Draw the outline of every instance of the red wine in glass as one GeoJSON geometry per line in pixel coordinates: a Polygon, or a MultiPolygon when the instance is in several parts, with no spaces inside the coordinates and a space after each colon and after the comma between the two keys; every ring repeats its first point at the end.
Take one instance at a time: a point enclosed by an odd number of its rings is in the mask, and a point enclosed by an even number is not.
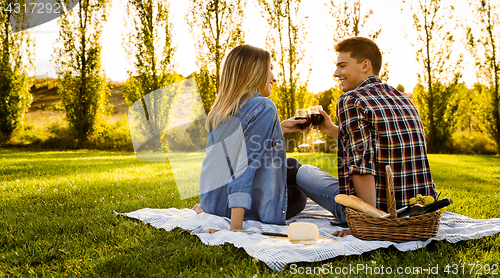
{"type": "Polygon", "coordinates": [[[301,124],[297,124],[297,126],[303,130],[305,130],[311,123],[311,118],[309,117],[301,117],[297,116],[296,115],[295,120],[306,120],[306,122],[301,124]]]}
{"type": "Polygon", "coordinates": [[[317,114],[313,113],[315,114],[310,114],[311,122],[314,126],[319,126],[324,120],[324,119],[323,115],[319,114],[317,114]]]}
{"type": "Polygon", "coordinates": [[[309,115],[311,119],[312,124],[315,126],[316,132],[316,136],[318,139],[312,143],[315,144],[321,144],[326,142],[320,139],[319,140],[318,128],[319,130],[319,125],[324,121],[324,117],[319,112],[323,110],[321,105],[315,105],[317,106],[313,106],[309,107],[309,111],[310,111],[309,115]]]}
{"type": "MultiPolygon", "coordinates": [[[[296,112],[295,120],[304,119],[307,121],[305,123],[297,124],[297,126],[303,130],[304,130],[310,125],[311,121],[310,117],[309,116],[309,109],[297,109],[296,112]]],[[[306,141],[305,134],[303,131],[303,143],[298,146],[300,148],[310,147],[312,145],[307,144],[306,141]]]]}

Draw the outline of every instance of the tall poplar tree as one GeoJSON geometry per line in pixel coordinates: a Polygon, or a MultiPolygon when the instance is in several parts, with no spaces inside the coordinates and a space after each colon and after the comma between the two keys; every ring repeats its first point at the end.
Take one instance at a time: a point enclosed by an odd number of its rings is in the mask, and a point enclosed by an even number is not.
{"type": "Polygon", "coordinates": [[[303,62],[305,53],[304,48],[306,32],[306,18],[300,16],[299,11],[301,0],[258,0],[259,6],[261,7],[263,16],[267,22],[269,30],[266,40],[267,46],[271,53],[273,60],[278,64],[274,66],[278,81],[271,96],[277,107],[280,119],[287,119],[295,115],[296,108],[306,108],[311,104],[312,98],[307,90],[308,77],[300,76],[305,73],[298,70],[306,67],[308,76],[311,71],[310,65],[304,65],[303,62]]]}
{"type": "Polygon", "coordinates": [[[461,59],[461,54],[457,60],[452,60],[454,37],[449,28],[451,22],[446,20],[453,11],[453,7],[441,7],[441,0],[419,0],[409,3],[410,8],[413,19],[413,25],[417,37],[413,39],[417,62],[421,65],[421,71],[417,74],[419,82],[414,91],[414,98],[425,128],[428,150],[432,153],[441,152],[446,142],[450,139],[453,132],[454,125],[449,123],[454,119],[449,105],[454,95],[453,87],[457,84],[460,77],[458,70],[461,59]]]}
{"type": "Polygon", "coordinates": [[[483,0],[470,1],[471,7],[475,16],[475,22],[479,30],[475,37],[471,27],[467,28],[468,47],[470,51],[475,57],[478,78],[486,84],[485,92],[487,101],[485,103],[487,111],[486,116],[483,118],[486,125],[485,131],[494,138],[497,146],[497,153],[500,153],[500,95],[499,91],[500,83],[500,3],[497,1],[483,0]]]}
{"type": "Polygon", "coordinates": [[[148,124],[143,126],[146,133],[150,134],[158,141],[161,135],[156,133],[158,128],[165,126],[176,98],[182,89],[175,86],[165,87],[183,79],[173,70],[173,57],[175,50],[172,41],[172,26],[169,20],[169,4],[167,0],[128,0],[125,21],[130,31],[124,34],[124,46],[133,69],[128,70],[129,76],[123,88],[123,94],[128,105],[130,106],[139,99],[144,109],[140,113],[144,113],[148,124]],[[162,91],[157,93],[147,101],[143,98],[150,93],[164,87],[162,91]]]}
{"type": "Polygon", "coordinates": [[[53,59],[55,63],[58,76],[58,92],[61,96],[63,104],[67,113],[66,117],[70,127],[74,129],[78,137],[78,145],[86,141],[99,120],[102,120],[105,113],[109,91],[104,71],[101,65],[101,37],[103,25],[106,21],[110,3],[110,0],[78,0],[78,5],[69,12],[61,16],[58,21],[60,29],[56,47],[53,59]]]}
{"type": "Polygon", "coordinates": [[[236,46],[244,43],[244,33],[241,28],[244,15],[244,9],[246,5],[246,0],[192,0],[192,4],[186,18],[192,33],[198,39],[197,50],[197,65],[199,70],[196,74],[196,78],[198,85],[201,98],[207,113],[211,108],[218,92],[223,58],[236,46]]]}
{"type": "Polygon", "coordinates": [[[169,5],[167,0],[127,0],[125,23],[131,30],[124,34],[124,46],[129,60],[132,65],[132,69],[127,70],[129,76],[124,89],[124,96],[129,106],[137,100],[149,93],[162,87],[172,83],[180,79],[173,73],[173,57],[175,49],[172,43],[172,26],[169,20],[169,5]]]}
{"type": "MultiPolygon", "coordinates": [[[[333,37],[334,45],[346,38],[357,36],[367,37],[375,41],[376,41],[383,30],[379,27],[375,28],[369,27],[370,17],[374,14],[373,10],[365,11],[360,0],[339,2],[334,0],[331,0],[327,5],[329,8],[329,12],[333,19],[334,32],[333,37]]],[[[388,62],[384,60],[379,76],[383,81],[387,81],[389,77],[388,62]]],[[[383,52],[383,56],[388,53],[388,50],[380,50],[383,52]]]]}
{"type": "Polygon", "coordinates": [[[10,139],[15,129],[22,124],[25,112],[31,104],[32,100],[30,89],[32,82],[32,78],[28,78],[28,72],[33,69],[34,51],[34,42],[27,31],[14,32],[10,20],[10,16],[22,17],[22,13],[14,13],[4,6],[7,2],[0,3],[0,141],[10,139]]]}

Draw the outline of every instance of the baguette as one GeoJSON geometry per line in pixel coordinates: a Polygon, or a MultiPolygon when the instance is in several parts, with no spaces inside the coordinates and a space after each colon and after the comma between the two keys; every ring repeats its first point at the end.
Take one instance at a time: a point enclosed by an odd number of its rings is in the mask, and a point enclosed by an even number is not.
{"type": "Polygon", "coordinates": [[[380,217],[387,214],[387,213],[374,207],[367,203],[362,200],[356,196],[352,195],[339,194],[335,197],[335,201],[340,204],[351,208],[358,211],[377,217],[380,217]]]}

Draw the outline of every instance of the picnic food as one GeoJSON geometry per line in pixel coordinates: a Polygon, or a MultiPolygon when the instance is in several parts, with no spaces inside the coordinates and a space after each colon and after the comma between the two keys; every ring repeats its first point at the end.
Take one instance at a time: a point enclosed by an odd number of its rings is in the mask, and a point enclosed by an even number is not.
{"type": "Polygon", "coordinates": [[[410,205],[416,204],[427,205],[432,203],[435,201],[434,197],[430,196],[423,196],[420,194],[419,193],[416,197],[410,198],[409,203],[410,201],[410,205]]]}
{"type": "Polygon", "coordinates": [[[352,195],[339,194],[335,197],[335,201],[340,204],[362,212],[373,216],[380,217],[387,214],[387,213],[374,207],[357,197],[352,195]]]}
{"type": "Polygon", "coordinates": [[[296,223],[291,223],[288,228],[288,237],[290,241],[315,241],[318,239],[319,233],[318,227],[314,224],[310,223],[298,222],[294,222],[296,223]]]}
{"type": "Polygon", "coordinates": [[[409,207],[402,211],[397,214],[398,218],[408,216],[418,215],[436,211],[437,210],[447,206],[453,203],[452,199],[450,198],[444,198],[436,202],[424,206],[420,204],[416,204],[409,207]]]}

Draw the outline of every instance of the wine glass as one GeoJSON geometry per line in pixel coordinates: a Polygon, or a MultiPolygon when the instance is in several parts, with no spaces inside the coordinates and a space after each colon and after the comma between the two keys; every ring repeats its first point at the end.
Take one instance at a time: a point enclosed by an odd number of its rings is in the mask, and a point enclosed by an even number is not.
{"type": "Polygon", "coordinates": [[[320,139],[319,138],[319,132],[318,134],[319,125],[324,121],[324,117],[320,113],[323,109],[321,105],[315,105],[317,106],[313,106],[309,107],[310,114],[309,114],[311,121],[311,122],[314,126],[316,130],[316,136],[317,140],[312,143],[314,144],[321,144],[326,142],[320,139]]]}
{"type": "MultiPolygon", "coordinates": [[[[306,120],[306,122],[301,124],[297,124],[297,126],[303,130],[304,130],[309,126],[311,122],[311,118],[309,116],[309,109],[297,109],[296,112],[295,120],[306,120]]],[[[309,147],[312,145],[307,144],[306,141],[305,137],[305,133],[303,131],[303,143],[298,146],[300,148],[305,147],[309,147]]]]}

